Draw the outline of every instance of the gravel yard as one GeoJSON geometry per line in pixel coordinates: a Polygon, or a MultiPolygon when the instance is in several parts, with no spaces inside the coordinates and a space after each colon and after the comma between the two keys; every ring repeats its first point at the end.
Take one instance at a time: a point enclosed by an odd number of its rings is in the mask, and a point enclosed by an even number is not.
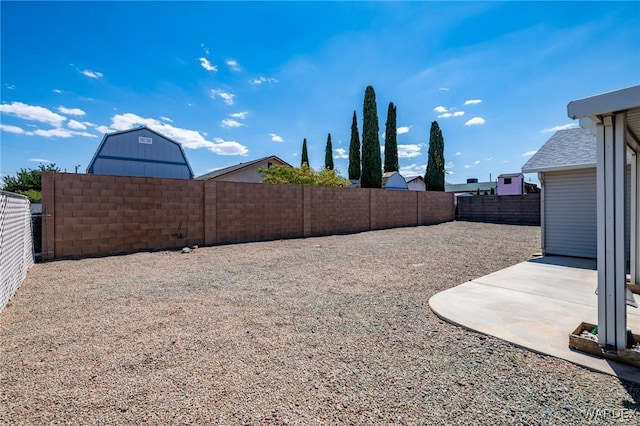
{"type": "Polygon", "coordinates": [[[640,424],[640,387],[603,374],[591,372],[564,361],[531,353],[489,336],[467,331],[436,318],[426,301],[437,292],[530,258],[540,248],[540,228],[459,222],[430,226],[386,230],[349,235],[265,242],[201,248],[187,255],[176,252],[141,253],[124,256],[37,264],[0,317],[0,424],[226,424],[230,425],[317,424],[640,424]]]}

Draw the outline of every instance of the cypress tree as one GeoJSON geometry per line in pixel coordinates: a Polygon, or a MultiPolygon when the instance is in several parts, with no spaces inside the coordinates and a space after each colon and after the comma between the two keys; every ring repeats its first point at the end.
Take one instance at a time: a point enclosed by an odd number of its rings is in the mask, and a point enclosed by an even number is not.
{"type": "Polygon", "coordinates": [[[307,142],[305,137],[303,141],[302,151],[301,162],[301,166],[304,166],[302,165],[307,164],[308,167],[309,165],[309,161],[307,149],[307,142]]]}
{"type": "Polygon", "coordinates": [[[444,178],[445,174],[444,159],[444,142],[442,134],[437,121],[433,121],[431,125],[428,153],[428,160],[425,177],[425,186],[427,191],[444,191],[444,178]]]}
{"type": "Polygon", "coordinates": [[[365,93],[363,111],[362,161],[361,188],[381,188],[382,184],[382,169],[379,138],[378,134],[379,130],[378,123],[377,108],[375,96],[375,92],[372,86],[367,86],[365,93]]]}
{"type": "Polygon", "coordinates": [[[333,152],[332,147],[331,134],[329,133],[328,135],[326,147],[325,152],[325,169],[329,170],[333,170],[334,168],[333,152]]]}
{"type": "Polygon", "coordinates": [[[391,101],[388,106],[388,110],[385,133],[385,151],[384,172],[390,172],[399,170],[398,160],[397,141],[396,112],[396,107],[391,101]]]}
{"type": "Polygon", "coordinates": [[[348,175],[349,179],[359,180],[361,176],[360,153],[360,139],[358,131],[356,111],[354,109],[351,128],[351,137],[349,155],[349,164],[348,175]]]}

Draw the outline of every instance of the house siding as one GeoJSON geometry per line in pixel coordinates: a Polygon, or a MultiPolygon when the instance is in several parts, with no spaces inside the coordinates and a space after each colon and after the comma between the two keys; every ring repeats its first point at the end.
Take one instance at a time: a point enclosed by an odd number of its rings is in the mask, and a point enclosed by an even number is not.
{"type": "Polygon", "coordinates": [[[597,252],[596,179],[595,169],[585,169],[548,173],[544,174],[544,225],[544,254],[563,255],[592,258],[596,258],[597,252]]]}
{"type": "MultiPolygon", "coordinates": [[[[543,208],[544,222],[543,249],[545,254],[549,254],[597,258],[597,212],[596,189],[596,168],[583,169],[544,173],[544,197],[543,208]]],[[[630,169],[626,174],[627,181],[625,233],[626,255],[629,260],[630,212],[630,169]]]]}

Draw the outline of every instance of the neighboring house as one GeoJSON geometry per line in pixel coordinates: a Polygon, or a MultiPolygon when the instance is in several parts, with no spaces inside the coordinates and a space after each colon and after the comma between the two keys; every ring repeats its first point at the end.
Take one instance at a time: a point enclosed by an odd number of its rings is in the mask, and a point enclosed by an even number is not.
{"type": "Polygon", "coordinates": [[[409,190],[416,191],[424,191],[426,190],[426,186],[424,180],[422,176],[412,176],[406,178],[406,182],[409,190]]]}
{"type": "Polygon", "coordinates": [[[501,196],[508,195],[520,195],[524,194],[524,175],[521,173],[513,173],[509,174],[502,174],[498,176],[497,184],[496,189],[496,194],[501,196]]]}
{"type": "Polygon", "coordinates": [[[212,180],[232,182],[259,183],[262,181],[262,174],[258,171],[262,168],[268,168],[272,166],[284,166],[293,167],[276,156],[269,156],[248,162],[242,163],[213,171],[209,173],[201,175],[195,178],[199,180],[212,180]]]}
{"type": "Polygon", "coordinates": [[[445,192],[452,192],[457,195],[464,193],[472,195],[476,195],[479,191],[482,196],[486,193],[491,194],[492,188],[495,193],[496,186],[496,182],[480,182],[476,179],[470,178],[472,179],[467,179],[467,184],[451,184],[445,183],[445,192]]]}
{"type": "Polygon", "coordinates": [[[193,173],[181,144],[149,128],[143,126],[137,128],[105,134],[87,169],[87,173],[94,174],[147,177],[193,179],[193,173]]]}
{"type": "Polygon", "coordinates": [[[406,182],[405,178],[396,171],[392,171],[394,172],[389,172],[383,173],[382,178],[382,189],[401,190],[408,190],[407,182],[406,182]]]}
{"type": "MultiPolygon", "coordinates": [[[[522,168],[522,173],[537,173],[541,184],[541,239],[543,252],[547,254],[597,258],[597,217],[596,194],[596,170],[597,152],[596,137],[588,129],[576,128],[556,132],[527,162],[522,168]]],[[[628,239],[629,231],[629,221],[627,220],[625,232],[628,239]]],[[[626,173],[628,181],[630,173],[626,173]]],[[[625,196],[629,197],[629,191],[625,196]]]]}

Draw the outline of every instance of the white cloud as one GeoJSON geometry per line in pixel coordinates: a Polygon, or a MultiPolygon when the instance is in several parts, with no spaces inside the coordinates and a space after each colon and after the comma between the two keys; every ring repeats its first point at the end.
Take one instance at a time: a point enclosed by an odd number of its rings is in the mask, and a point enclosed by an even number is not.
{"type": "Polygon", "coordinates": [[[480,164],[480,160],[476,160],[474,163],[475,165],[480,164]]]}
{"type": "Polygon", "coordinates": [[[97,126],[93,123],[88,121],[85,121],[81,123],[89,127],[93,127],[97,126]]]}
{"type": "Polygon", "coordinates": [[[160,119],[167,122],[172,123],[173,121],[173,120],[165,116],[161,116],[160,119]]]}
{"type": "Polygon", "coordinates": [[[489,161],[493,160],[493,157],[488,157],[490,158],[486,158],[485,161],[489,161]]]}
{"type": "Polygon", "coordinates": [[[96,126],[96,130],[97,130],[102,133],[104,133],[104,134],[113,132],[113,130],[106,126],[96,126]]]}
{"type": "Polygon", "coordinates": [[[210,51],[208,47],[203,43],[200,44],[200,45],[203,49],[206,55],[209,55],[210,53],[210,51]]]}
{"type": "Polygon", "coordinates": [[[25,130],[20,127],[16,126],[1,124],[0,125],[0,130],[4,131],[5,132],[17,134],[27,134],[31,132],[26,132],[25,130]]]}
{"type": "Polygon", "coordinates": [[[78,70],[79,72],[87,77],[95,79],[99,79],[99,78],[103,77],[103,73],[95,71],[91,71],[91,70],[86,69],[84,70],[78,70]]]}
{"type": "Polygon", "coordinates": [[[259,85],[265,83],[277,83],[279,82],[275,78],[267,77],[260,76],[260,77],[249,80],[250,83],[255,85],[259,85]]]}
{"type": "Polygon", "coordinates": [[[471,100],[466,100],[464,103],[464,105],[467,105],[478,104],[482,102],[482,100],[478,99],[469,99],[471,100]]]}
{"type": "Polygon", "coordinates": [[[67,108],[63,106],[59,106],[58,109],[59,113],[60,112],[68,115],[83,116],[87,114],[82,110],[78,108],[67,108]]]}
{"type": "Polygon", "coordinates": [[[458,156],[462,155],[462,153],[458,151],[459,152],[455,152],[454,155],[454,156],[458,156]]]}
{"type": "Polygon", "coordinates": [[[450,89],[446,87],[441,87],[437,90],[442,91],[449,91],[450,89]]]}
{"type": "Polygon", "coordinates": [[[464,116],[465,112],[463,111],[457,111],[455,112],[454,112],[453,116],[456,117],[464,116]]]}
{"type": "Polygon", "coordinates": [[[453,116],[451,113],[447,112],[442,114],[441,114],[436,117],[438,118],[449,118],[453,116]]]}
{"type": "Polygon", "coordinates": [[[15,116],[27,120],[37,121],[58,126],[67,119],[65,117],[53,112],[46,108],[38,106],[33,106],[18,102],[14,102],[11,104],[4,104],[0,105],[0,112],[15,116]]]}
{"type": "Polygon", "coordinates": [[[227,128],[235,128],[244,126],[245,124],[232,119],[223,119],[221,122],[221,126],[227,128]]]}
{"type": "Polygon", "coordinates": [[[334,150],[336,154],[335,153],[334,158],[339,159],[347,159],[348,157],[348,153],[346,149],[342,148],[337,148],[334,150]]]}
{"type": "Polygon", "coordinates": [[[52,92],[59,94],[63,93],[64,92],[60,89],[53,89],[52,92]]]}
{"type": "Polygon", "coordinates": [[[407,133],[410,131],[410,127],[412,126],[402,126],[397,128],[397,133],[398,135],[407,133]]]}
{"type": "Polygon", "coordinates": [[[424,176],[426,169],[426,164],[419,165],[419,164],[412,163],[412,164],[405,166],[400,167],[399,173],[405,178],[413,176],[424,176]]]}
{"type": "Polygon", "coordinates": [[[440,113],[444,113],[448,111],[448,109],[446,107],[442,106],[436,106],[434,109],[435,112],[440,113]]]}
{"type": "Polygon", "coordinates": [[[69,120],[71,121],[67,122],[67,126],[72,129],[79,130],[86,130],[87,128],[87,126],[86,125],[75,120],[69,120]]]}
{"type": "Polygon", "coordinates": [[[202,58],[199,58],[202,68],[206,69],[205,70],[214,72],[217,71],[217,66],[212,65],[208,60],[208,59],[204,57],[200,57],[202,58]]]}
{"type": "Polygon", "coordinates": [[[226,61],[227,66],[232,70],[235,71],[240,71],[241,69],[237,61],[232,59],[230,59],[226,61]]]}
{"type": "MultiPolygon", "coordinates": [[[[111,127],[106,129],[110,132],[116,130],[124,130],[141,125],[145,125],[174,140],[182,144],[183,147],[193,149],[205,148],[219,155],[245,155],[249,152],[247,147],[235,141],[227,141],[221,138],[215,138],[211,141],[206,139],[202,133],[197,131],[176,127],[171,124],[161,122],[152,118],[144,118],[132,113],[125,113],[116,115],[112,117],[112,123],[111,127]]],[[[98,127],[100,131],[105,130],[98,127]]]]}
{"type": "Polygon", "coordinates": [[[398,153],[398,158],[409,158],[416,157],[420,155],[421,145],[416,144],[412,144],[402,145],[397,145],[398,153]]]}
{"type": "Polygon", "coordinates": [[[538,150],[532,150],[528,151],[522,154],[522,156],[530,156],[534,155],[537,151],[538,150]]]}
{"type": "Polygon", "coordinates": [[[450,161],[445,164],[445,169],[451,169],[455,167],[455,163],[454,163],[451,161],[450,161]]]}
{"type": "Polygon", "coordinates": [[[270,133],[271,140],[274,142],[280,142],[278,143],[284,142],[284,139],[280,136],[274,133],[270,133]]]}
{"type": "Polygon", "coordinates": [[[214,145],[208,149],[219,155],[240,155],[245,156],[248,152],[248,148],[242,145],[235,141],[226,141],[221,138],[213,138],[214,145]]]}
{"type": "Polygon", "coordinates": [[[474,117],[472,118],[466,122],[465,121],[465,126],[480,125],[484,125],[486,121],[481,117],[474,117]]]}
{"type": "Polygon", "coordinates": [[[31,158],[28,160],[32,162],[43,163],[53,163],[53,161],[47,159],[37,158],[31,158]]]}
{"type": "Polygon", "coordinates": [[[468,165],[464,165],[465,170],[466,169],[468,169],[472,166],[468,165]]]}
{"type": "Polygon", "coordinates": [[[541,133],[545,133],[556,132],[562,130],[566,130],[578,127],[578,123],[571,123],[563,125],[559,125],[541,130],[541,133]]]}
{"type": "Polygon", "coordinates": [[[246,119],[249,113],[246,111],[241,112],[233,113],[229,114],[230,117],[238,119],[246,119]]]}
{"type": "Polygon", "coordinates": [[[211,93],[211,98],[214,99],[217,97],[222,98],[225,103],[229,105],[233,105],[235,95],[229,92],[226,92],[220,89],[213,89],[209,92],[211,93]]]}
{"type": "Polygon", "coordinates": [[[68,138],[76,136],[82,136],[96,138],[97,136],[93,134],[86,132],[80,132],[66,129],[62,128],[55,128],[51,129],[38,129],[33,131],[33,134],[43,137],[50,138],[68,138]]]}

